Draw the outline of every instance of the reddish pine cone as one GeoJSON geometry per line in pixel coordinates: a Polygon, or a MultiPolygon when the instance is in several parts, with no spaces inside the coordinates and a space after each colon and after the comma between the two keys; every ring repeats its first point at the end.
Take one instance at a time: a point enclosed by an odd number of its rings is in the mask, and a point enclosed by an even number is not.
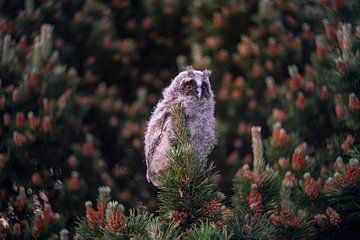
{"type": "Polygon", "coordinates": [[[322,86],[322,87],[319,92],[319,96],[321,100],[326,100],[329,96],[329,91],[327,87],[326,86],[322,86]]]}
{"type": "Polygon", "coordinates": [[[288,225],[289,226],[296,227],[300,226],[301,222],[301,218],[298,216],[293,216],[288,208],[283,208],[280,213],[271,215],[271,217],[270,217],[273,224],[277,226],[284,226],[288,225]]]}
{"type": "Polygon", "coordinates": [[[224,20],[221,14],[217,12],[216,11],[213,15],[212,20],[213,23],[216,28],[222,28],[224,25],[224,20]]]}
{"type": "Polygon", "coordinates": [[[51,110],[51,102],[46,98],[44,98],[43,101],[43,109],[45,113],[49,113],[51,110]]]}
{"type": "Polygon", "coordinates": [[[281,56],[282,51],[281,47],[277,44],[275,38],[271,38],[268,40],[268,44],[266,50],[268,55],[273,58],[278,57],[280,54],[281,56]]]}
{"type": "Polygon", "coordinates": [[[280,148],[286,146],[288,142],[288,136],[285,130],[286,129],[281,128],[281,126],[274,126],[274,128],[272,132],[272,146],[280,148]]]}
{"type": "Polygon", "coordinates": [[[294,74],[289,80],[289,87],[291,90],[292,91],[296,91],[300,89],[304,84],[304,80],[302,76],[299,74],[294,74]]]}
{"type": "Polygon", "coordinates": [[[37,229],[41,231],[44,230],[45,226],[45,222],[43,217],[41,216],[36,216],[34,219],[34,224],[37,228],[37,229]]]}
{"type": "Polygon", "coordinates": [[[289,218],[287,224],[292,227],[295,227],[296,228],[300,226],[301,222],[301,218],[298,216],[291,216],[291,218],[289,218]]]}
{"type": "Polygon", "coordinates": [[[312,66],[308,64],[305,64],[305,76],[308,77],[313,77],[315,74],[315,72],[312,66]]]}
{"type": "Polygon", "coordinates": [[[120,212],[114,212],[108,217],[107,222],[105,228],[114,233],[120,232],[124,227],[126,222],[125,223],[125,218],[123,214],[120,212]]]}
{"type": "Polygon", "coordinates": [[[278,159],[278,162],[277,162],[280,168],[285,168],[286,167],[288,163],[288,159],[284,157],[282,157],[278,159]]]}
{"type": "Polygon", "coordinates": [[[92,206],[91,202],[87,202],[85,203],[86,207],[86,213],[87,223],[90,228],[95,229],[101,227],[104,221],[104,213],[105,207],[100,204],[98,204],[97,209],[99,209],[100,210],[95,210],[92,206]]]}
{"type": "Polygon", "coordinates": [[[285,186],[292,188],[298,187],[297,186],[297,181],[296,177],[292,175],[290,171],[287,171],[284,177],[283,183],[284,181],[285,186]]]}
{"type": "Polygon", "coordinates": [[[14,204],[15,209],[18,211],[22,211],[27,203],[27,199],[24,197],[18,197],[14,204]]]}
{"type": "Polygon", "coordinates": [[[18,146],[22,146],[26,141],[27,140],[25,135],[22,133],[15,131],[13,133],[13,139],[14,143],[18,146]]]}
{"type": "Polygon", "coordinates": [[[217,228],[222,230],[225,229],[225,225],[224,222],[223,222],[220,220],[219,220],[215,222],[215,224],[217,228]]]}
{"type": "Polygon", "coordinates": [[[329,218],[330,224],[336,226],[340,224],[341,222],[341,218],[339,214],[338,214],[336,210],[330,207],[328,207],[326,211],[326,213],[329,218]]]}
{"type": "Polygon", "coordinates": [[[317,225],[321,227],[325,225],[327,222],[327,216],[324,214],[319,214],[321,213],[317,214],[314,217],[314,221],[317,225]]]}
{"type": "Polygon", "coordinates": [[[53,128],[52,124],[52,120],[50,116],[45,116],[42,123],[42,130],[46,133],[47,133],[51,132],[53,128]]]}
{"type": "Polygon", "coordinates": [[[250,169],[248,164],[245,164],[242,168],[242,176],[250,182],[252,182],[254,179],[253,173],[250,169]]]}
{"type": "Polygon", "coordinates": [[[320,41],[316,41],[316,46],[315,55],[317,59],[321,61],[326,59],[326,50],[324,46],[320,41]]]}
{"type": "Polygon", "coordinates": [[[332,0],[332,7],[335,11],[339,11],[343,9],[345,6],[345,0],[332,0]]]}
{"type": "Polygon", "coordinates": [[[252,77],[256,78],[260,78],[263,74],[263,70],[261,66],[259,64],[255,63],[256,64],[253,64],[251,71],[251,73],[252,77]]]}
{"type": "Polygon", "coordinates": [[[358,160],[356,159],[351,159],[350,162],[349,166],[346,168],[345,177],[345,183],[347,187],[352,187],[356,185],[358,178],[360,174],[360,169],[358,164],[358,160]]]}
{"type": "Polygon", "coordinates": [[[80,184],[79,173],[75,171],[74,172],[73,170],[72,175],[69,181],[68,186],[69,191],[76,191],[80,188],[80,184]]]}
{"type": "Polygon", "coordinates": [[[307,146],[306,148],[306,143],[302,143],[304,144],[299,145],[295,150],[292,156],[291,161],[291,166],[293,170],[298,171],[302,169],[304,167],[305,163],[305,153],[307,146]]]}
{"type": "Polygon", "coordinates": [[[305,179],[304,184],[304,191],[306,195],[312,198],[317,198],[320,192],[320,185],[311,177],[309,173],[305,173],[304,176],[305,179]]]}
{"type": "Polygon", "coordinates": [[[25,79],[24,83],[25,81],[25,87],[28,89],[34,88],[38,86],[39,80],[39,76],[36,74],[33,75],[26,79],[25,79]]]}
{"type": "Polygon", "coordinates": [[[84,156],[90,158],[94,156],[95,152],[95,148],[92,138],[90,138],[83,144],[82,148],[82,152],[84,156]]]}
{"type": "Polygon", "coordinates": [[[337,119],[340,119],[344,117],[345,113],[345,111],[343,107],[343,101],[341,96],[339,95],[337,95],[335,99],[335,112],[337,119]]]}
{"type": "Polygon", "coordinates": [[[301,36],[305,41],[310,42],[311,42],[312,38],[312,34],[309,26],[307,23],[304,23],[302,27],[302,31],[301,36]]]}
{"type": "Polygon", "coordinates": [[[219,200],[215,199],[212,200],[204,204],[203,209],[203,213],[205,217],[212,217],[218,213],[221,209],[222,204],[219,200]]]}
{"type": "Polygon", "coordinates": [[[334,179],[330,177],[325,181],[324,188],[326,191],[329,191],[333,186],[334,179]]]}
{"type": "Polygon", "coordinates": [[[344,164],[342,157],[339,156],[336,160],[334,164],[334,168],[335,170],[340,172],[341,171],[342,171],[344,164]]]}
{"type": "Polygon", "coordinates": [[[44,208],[44,211],[43,215],[44,221],[48,223],[49,222],[54,221],[56,218],[52,210],[50,205],[48,204],[46,204],[44,208]]]}
{"type": "Polygon", "coordinates": [[[33,130],[37,127],[38,123],[38,118],[32,113],[34,112],[29,112],[28,115],[28,125],[31,130],[33,130]]]}
{"type": "Polygon", "coordinates": [[[338,60],[337,62],[336,60],[336,69],[339,73],[343,73],[347,71],[349,67],[350,66],[346,63],[342,61],[338,60]]]}
{"type": "Polygon", "coordinates": [[[247,198],[249,208],[254,212],[257,214],[260,214],[262,211],[262,197],[260,193],[259,193],[257,189],[257,185],[256,184],[252,184],[251,186],[251,190],[247,198]]]}
{"type": "Polygon", "coordinates": [[[353,143],[354,143],[354,139],[352,135],[348,135],[342,144],[341,147],[344,154],[348,154],[353,143]]]}
{"type": "Polygon", "coordinates": [[[305,109],[307,105],[307,101],[305,97],[302,92],[300,92],[297,94],[296,103],[296,107],[301,110],[304,110],[305,109]]]}
{"type": "Polygon", "coordinates": [[[266,59],[265,66],[266,70],[269,72],[274,72],[275,68],[274,62],[268,59],[267,61],[266,59]]]}
{"type": "Polygon", "coordinates": [[[171,220],[174,224],[178,224],[182,225],[186,224],[187,220],[188,220],[189,214],[187,212],[183,211],[174,211],[171,216],[171,220]]]}
{"type": "Polygon", "coordinates": [[[18,128],[23,128],[24,126],[25,120],[25,116],[23,112],[17,112],[16,114],[15,123],[15,127],[18,128]]]}
{"type": "Polygon", "coordinates": [[[279,122],[281,123],[285,121],[286,121],[287,117],[285,113],[281,109],[275,108],[272,111],[272,118],[273,118],[275,122],[279,122]]]}
{"type": "Polygon", "coordinates": [[[336,184],[342,187],[346,187],[346,184],[345,177],[340,174],[339,172],[335,172],[334,176],[334,180],[336,184]]]}
{"type": "Polygon", "coordinates": [[[360,101],[356,95],[354,94],[356,93],[351,93],[349,96],[348,103],[350,111],[354,112],[359,110],[360,108],[360,101]]]}
{"type": "Polygon", "coordinates": [[[32,232],[32,237],[35,238],[35,239],[40,237],[40,231],[35,227],[33,227],[32,232]]]}

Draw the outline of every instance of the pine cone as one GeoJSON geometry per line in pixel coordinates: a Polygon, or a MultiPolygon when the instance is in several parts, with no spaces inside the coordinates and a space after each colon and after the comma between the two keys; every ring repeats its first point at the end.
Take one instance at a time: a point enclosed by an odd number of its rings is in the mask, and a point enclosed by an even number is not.
{"type": "Polygon", "coordinates": [[[187,212],[183,211],[177,211],[173,212],[173,213],[171,217],[171,221],[176,224],[180,224],[182,225],[186,224],[188,219],[189,215],[187,212]]]}
{"type": "Polygon", "coordinates": [[[212,217],[218,213],[221,209],[222,203],[218,200],[214,199],[204,204],[203,209],[203,213],[205,217],[212,217]]]}
{"type": "Polygon", "coordinates": [[[99,210],[94,210],[96,209],[92,208],[91,203],[89,204],[87,201],[86,206],[86,215],[88,226],[93,229],[97,228],[101,226],[102,226],[104,219],[104,212],[105,208],[99,204],[98,203],[97,209],[99,210]]]}
{"type": "Polygon", "coordinates": [[[257,214],[260,214],[262,211],[262,198],[261,194],[257,191],[257,187],[256,184],[253,184],[251,187],[251,191],[248,196],[247,199],[249,208],[254,212],[257,214]]]}
{"type": "Polygon", "coordinates": [[[304,191],[306,195],[312,198],[317,198],[320,192],[320,187],[318,183],[311,177],[309,173],[306,173],[304,177],[305,177],[304,186],[304,191]]]}
{"type": "Polygon", "coordinates": [[[319,214],[321,213],[317,214],[314,216],[314,220],[317,225],[321,227],[325,225],[327,221],[327,216],[323,214],[319,214]]]}
{"type": "Polygon", "coordinates": [[[345,185],[348,187],[352,187],[356,185],[358,178],[360,174],[360,170],[359,167],[355,166],[351,166],[347,167],[345,175],[345,185]]]}
{"type": "Polygon", "coordinates": [[[336,226],[340,224],[341,222],[341,218],[339,214],[338,214],[336,210],[330,207],[328,207],[326,211],[327,216],[329,217],[330,223],[332,225],[336,226]]]}
{"type": "Polygon", "coordinates": [[[107,221],[107,223],[105,227],[112,232],[116,233],[121,231],[124,228],[125,224],[125,218],[121,212],[113,212],[109,217],[107,221]]]}
{"type": "Polygon", "coordinates": [[[300,146],[296,148],[292,156],[291,161],[291,166],[293,170],[298,171],[302,169],[304,167],[305,163],[305,146],[307,145],[304,145],[304,148],[301,144],[300,146]]]}
{"type": "Polygon", "coordinates": [[[250,170],[249,165],[245,164],[242,168],[242,176],[248,180],[250,182],[252,182],[254,179],[253,172],[250,170]]]}
{"type": "Polygon", "coordinates": [[[328,191],[332,188],[334,180],[332,180],[334,179],[330,177],[325,181],[324,188],[327,192],[328,191]]]}
{"type": "Polygon", "coordinates": [[[288,136],[286,132],[283,128],[279,127],[277,127],[273,129],[272,136],[272,144],[274,147],[278,147],[280,148],[286,146],[288,142],[288,136]]]}
{"type": "Polygon", "coordinates": [[[340,174],[341,173],[336,172],[334,175],[334,180],[336,184],[344,188],[348,186],[347,185],[345,177],[340,174]]]}
{"type": "Polygon", "coordinates": [[[300,226],[301,222],[301,218],[298,216],[292,216],[288,219],[287,224],[290,225],[291,227],[295,227],[296,228],[300,226]]]}
{"type": "Polygon", "coordinates": [[[293,188],[297,187],[297,183],[298,185],[296,177],[292,175],[290,171],[289,171],[285,174],[284,181],[283,179],[284,184],[288,187],[293,188]]]}
{"type": "Polygon", "coordinates": [[[353,93],[349,95],[348,103],[350,111],[354,112],[359,110],[360,108],[360,101],[357,96],[353,93]]]}

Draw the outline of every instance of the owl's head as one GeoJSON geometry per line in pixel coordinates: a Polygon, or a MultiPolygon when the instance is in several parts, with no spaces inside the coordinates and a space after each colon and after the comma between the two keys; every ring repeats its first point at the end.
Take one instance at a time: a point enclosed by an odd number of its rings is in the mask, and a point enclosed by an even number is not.
{"type": "Polygon", "coordinates": [[[200,70],[195,70],[190,66],[183,71],[178,74],[173,80],[170,86],[164,90],[164,98],[168,100],[173,100],[179,97],[189,97],[197,100],[212,99],[213,95],[209,79],[211,72],[210,70],[198,71],[200,70]]]}

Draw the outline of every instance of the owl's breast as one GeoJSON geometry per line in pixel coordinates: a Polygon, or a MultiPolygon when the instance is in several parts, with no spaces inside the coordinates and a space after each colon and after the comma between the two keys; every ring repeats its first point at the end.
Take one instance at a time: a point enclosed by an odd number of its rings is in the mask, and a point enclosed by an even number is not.
{"type": "Polygon", "coordinates": [[[191,143],[196,154],[201,158],[205,160],[215,146],[216,142],[215,123],[215,119],[214,115],[212,111],[198,111],[191,114],[192,115],[187,115],[186,118],[189,139],[191,143]]]}

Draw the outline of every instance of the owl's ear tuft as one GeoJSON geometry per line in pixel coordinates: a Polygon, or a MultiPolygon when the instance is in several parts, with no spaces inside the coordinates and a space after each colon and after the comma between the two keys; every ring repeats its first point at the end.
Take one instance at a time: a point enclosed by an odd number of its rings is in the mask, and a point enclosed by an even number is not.
{"type": "Polygon", "coordinates": [[[189,77],[194,77],[195,75],[194,70],[192,66],[186,66],[185,71],[187,71],[189,77]]]}
{"type": "Polygon", "coordinates": [[[212,72],[213,71],[207,69],[203,71],[203,79],[206,79],[210,77],[212,72]]]}
{"type": "Polygon", "coordinates": [[[188,66],[186,66],[184,70],[187,71],[193,71],[194,70],[192,66],[190,65],[188,66]]]}

